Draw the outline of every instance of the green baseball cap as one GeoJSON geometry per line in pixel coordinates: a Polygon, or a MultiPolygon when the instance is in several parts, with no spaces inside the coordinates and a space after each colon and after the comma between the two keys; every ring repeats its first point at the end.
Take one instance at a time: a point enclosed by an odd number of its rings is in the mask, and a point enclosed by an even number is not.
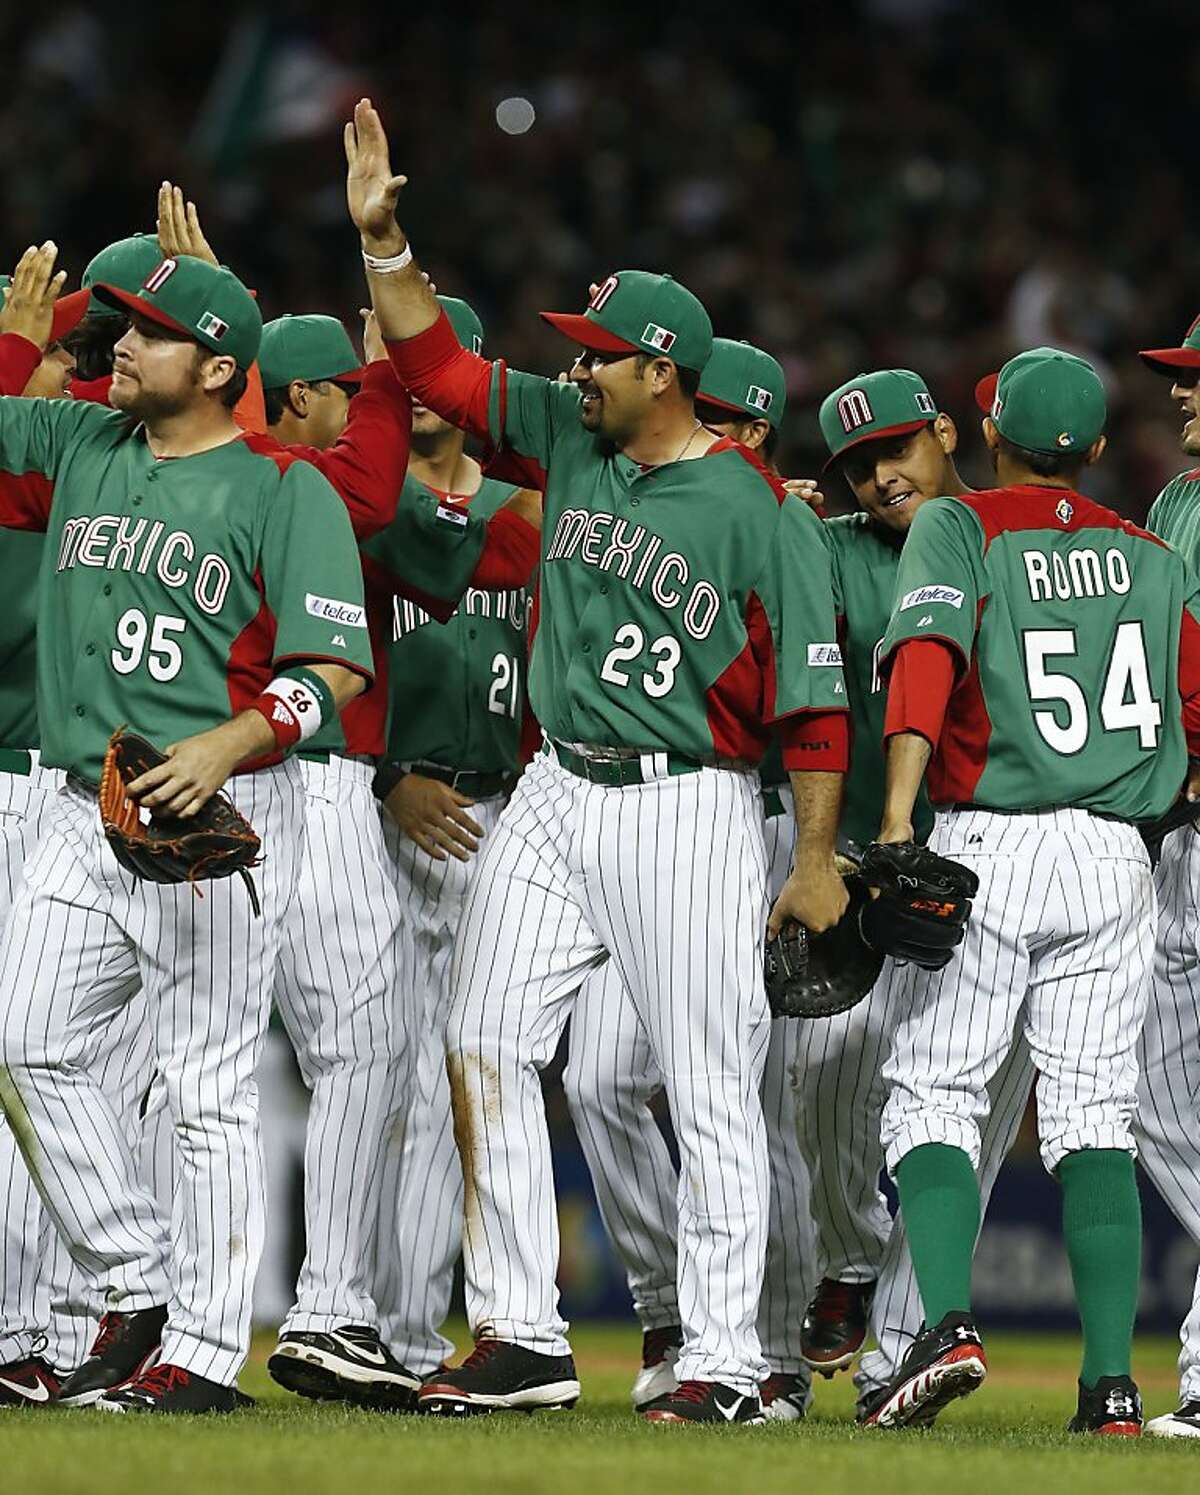
{"type": "Polygon", "coordinates": [[[1144,363],[1155,372],[1173,377],[1178,368],[1200,369],[1200,315],[1192,323],[1184,337],[1181,346],[1140,351],[1139,356],[1144,363]]]}
{"type": "Polygon", "coordinates": [[[1094,368],[1084,360],[1059,349],[1043,347],[1023,352],[1008,361],[997,374],[986,375],[976,386],[975,396],[978,407],[993,420],[1000,434],[1020,448],[1045,454],[1084,453],[1103,432],[1107,415],[1105,389],[1094,368]]]}
{"type": "Polygon", "coordinates": [[[776,429],[781,424],[786,404],[786,381],[782,367],[771,355],[747,342],[715,337],[710,357],[703,370],[697,399],[726,410],[752,418],[765,418],[776,429]]]}
{"type": "Polygon", "coordinates": [[[439,295],[435,298],[443,308],[459,342],[466,349],[477,354],[482,352],[484,337],[484,328],[477,314],[467,302],[458,298],[439,295]]]}
{"type": "MultiPolygon", "coordinates": [[[[106,246],[88,264],[81,279],[81,286],[91,289],[98,284],[115,285],[128,292],[136,292],[163,257],[157,236],[153,234],[139,233],[106,246]]],[[[88,306],[88,314],[106,317],[118,317],[124,314],[121,309],[106,303],[93,293],[88,306]]]]}
{"type": "Polygon", "coordinates": [[[263,387],[269,389],[283,388],[293,380],[313,381],[330,380],[360,383],[363,372],[361,361],[343,324],[331,316],[312,314],[308,315],[285,315],[263,325],[258,358],[263,387]]]}
{"type": "Polygon", "coordinates": [[[701,302],[672,276],[637,270],[624,270],[608,275],[598,287],[584,314],[540,313],[544,320],[587,350],[614,353],[643,353],[667,356],[678,365],[698,373],[706,366],[713,344],[711,321],[701,302]]]}
{"type": "Polygon", "coordinates": [[[820,407],[819,422],[830,456],[823,467],[826,471],[849,449],[867,441],[915,432],[937,416],[938,408],[924,380],[912,370],[890,369],[860,374],[842,384],[825,398],[820,407]]]}
{"type": "MultiPolygon", "coordinates": [[[[89,293],[85,288],[75,292],[59,296],[54,303],[51,330],[47,346],[59,342],[76,327],[88,310],[89,293]]],[[[0,307],[3,306],[12,277],[6,274],[0,274],[0,307]]]]}
{"type": "Polygon", "coordinates": [[[248,369],[258,353],[262,332],[261,314],[248,288],[230,271],[194,257],[182,256],[162,259],[135,293],[111,283],[97,283],[94,291],[103,300],[126,311],[138,313],[161,325],[186,335],[216,353],[230,354],[241,369],[248,369]]]}

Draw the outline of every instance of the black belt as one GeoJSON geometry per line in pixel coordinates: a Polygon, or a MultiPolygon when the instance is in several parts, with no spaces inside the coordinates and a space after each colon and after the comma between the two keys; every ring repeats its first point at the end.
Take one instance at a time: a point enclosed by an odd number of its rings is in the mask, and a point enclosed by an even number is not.
{"type": "Polygon", "coordinates": [[[470,798],[485,799],[509,793],[516,784],[518,775],[510,771],[484,771],[455,769],[447,766],[414,761],[407,770],[446,784],[456,791],[470,798]]]}
{"type": "Polygon", "coordinates": [[[767,819],[784,814],[786,808],[783,802],[780,786],[765,786],[762,791],[763,814],[767,819]]]}
{"type": "MultiPolygon", "coordinates": [[[[541,751],[555,758],[563,768],[593,784],[605,787],[624,787],[643,784],[647,781],[641,766],[641,756],[658,756],[652,753],[607,758],[589,757],[548,738],[541,751]]],[[[694,759],[668,752],[664,755],[668,776],[675,776],[699,771],[704,765],[694,759]]]]}

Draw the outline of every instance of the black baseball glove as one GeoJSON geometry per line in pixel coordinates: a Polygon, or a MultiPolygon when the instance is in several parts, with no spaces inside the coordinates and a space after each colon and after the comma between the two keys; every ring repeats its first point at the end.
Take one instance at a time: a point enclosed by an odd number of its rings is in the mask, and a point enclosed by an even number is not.
{"type": "Polygon", "coordinates": [[[194,817],[153,816],[144,821],[135,801],[129,798],[125,785],[168,759],[144,738],[120,728],[111,736],[103,765],[99,791],[99,807],[103,831],[119,863],[138,877],[161,883],[195,882],[238,874],[246,883],[255,913],[259,913],[258,897],[248,869],[258,864],[261,841],[250,824],[223,793],[214,794],[194,817]]]}
{"type": "Polygon", "coordinates": [[[860,929],[868,945],[877,952],[936,971],[951,961],[955,948],[963,941],[972,899],[978,891],[978,876],[968,868],[913,842],[886,844],[876,842],[865,848],[860,875],[866,884],[878,890],[878,896],[867,900],[860,915],[860,929]]]}
{"type": "Polygon", "coordinates": [[[873,987],[882,967],[883,956],[867,946],[858,919],[869,897],[854,858],[839,856],[838,867],[845,879],[850,902],[841,920],[833,929],[817,935],[791,920],[785,924],[779,935],[767,942],[764,971],[769,1005],[773,1017],[827,1018],[855,1006],[873,987]]]}

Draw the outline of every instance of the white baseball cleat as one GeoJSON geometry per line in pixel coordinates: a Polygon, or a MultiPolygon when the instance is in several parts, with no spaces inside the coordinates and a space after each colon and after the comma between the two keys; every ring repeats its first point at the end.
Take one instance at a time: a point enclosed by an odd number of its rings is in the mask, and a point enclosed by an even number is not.
{"type": "Polygon", "coordinates": [[[1174,1412],[1155,1417],[1144,1425],[1144,1434],[1167,1438],[1200,1438],[1200,1399],[1184,1401],[1174,1412]]]}
{"type": "Polygon", "coordinates": [[[654,1401],[677,1390],[676,1362],[682,1342],[682,1329],[676,1325],[645,1331],[643,1337],[643,1363],[632,1388],[631,1399],[635,1411],[641,1411],[654,1401]]]}

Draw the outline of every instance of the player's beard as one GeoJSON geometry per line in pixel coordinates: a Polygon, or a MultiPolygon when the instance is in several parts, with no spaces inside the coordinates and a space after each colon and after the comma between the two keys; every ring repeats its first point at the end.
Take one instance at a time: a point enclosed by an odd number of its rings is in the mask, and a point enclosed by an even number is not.
{"type": "Polygon", "coordinates": [[[110,404],[136,421],[149,425],[178,416],[189,408],[194,398],[194,386],[170,391],[147,391],[137,379],[128,376],[113,380],[109,396],[110,404]]]}

